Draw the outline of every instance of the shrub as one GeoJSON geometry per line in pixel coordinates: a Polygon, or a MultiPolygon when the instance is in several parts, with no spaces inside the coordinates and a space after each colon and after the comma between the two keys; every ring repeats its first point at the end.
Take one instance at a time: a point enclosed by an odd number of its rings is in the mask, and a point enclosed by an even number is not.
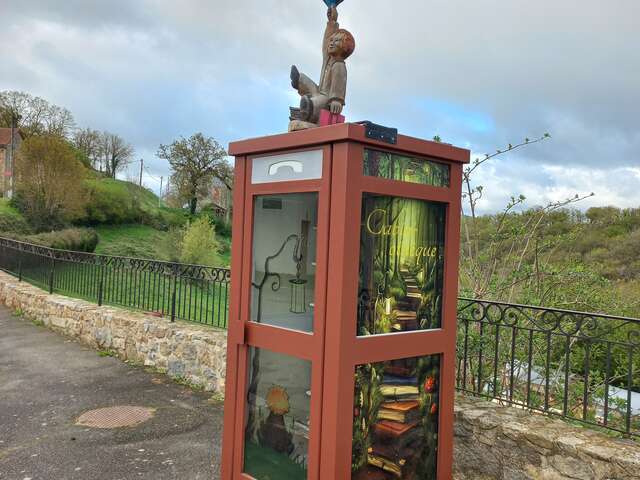
{"type": "Polygon", "coordinates": [[[208,217],[210,221],[214,226],[217,234],[223,237],[231,237],[231,224],[226,222],[224,218],[219,216],[215,213],[213,205],[205,205],[201,210],[200,215],[208,217]]]}
{"type": "Polygon", "coordinates": [[[216,265],[219,261],[219,244],[216,238],[216,232],[214,226],[209,222],[207,218],[203,217],[195,221],[185,227],[180,252],[180,259],[182,263],[209,265],[216,265]]]}
{"type": "Polygon", "coordinates": [[[181,254],[182,244],[184,237],[184,228],[178,227],[170,228],[157,247],[157,250],[161,259],[171,262],[181,262],[181,254]]]}
{"type": "Polygon", "coordinates": [[[225,219],[217,216],[212,217],[212,222],[215,228],[216,233],[223,237],[230,238],[232,234],[231,224],[226,222],[225,219]]]}
{"type": "Polygon", "coordinates": [[[51,248],[65,250],[84,252],[94,252],[99,240],[97,233],[93,229],[87,228],[71,228],[63,230],[33,235],[25,236],[21,237],[23,241],[51,248]]]}
{"type": "Polygon", "coordinates": [[[159,230],[167,231],[172,228],[184,226],[188,220],[188,215],[186,211],[178,209],[160,208],[154,216],[149,216],[143,223],[147,224],[159,230]]]}
{"type": "Polygon", "coordinates": [[[0,199],[0,232],[12,232],[20,234],[26,234],[31,233],[30,227],[26,220],[19,211],[15,208],[5,199],[0,199]]]}

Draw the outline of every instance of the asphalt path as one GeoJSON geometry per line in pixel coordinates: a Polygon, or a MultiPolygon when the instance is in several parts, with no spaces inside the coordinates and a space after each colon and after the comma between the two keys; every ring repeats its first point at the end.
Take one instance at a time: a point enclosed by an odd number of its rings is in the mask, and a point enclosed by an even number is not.
{"type": "Polygon", "coordinates": [[[197,392],[173,382],[167,377],[139,367],[128,365],[115,358],[101,356],[95,351],[28,321],[14,316],[5,307],[0,307],[0,480],[90,480],[169,479],[194,480],[218,478],[222,419],[222,405],[208,394],[197,392]],[[115,406],[138,406],[154,409],[154,417],[136,426],[113,429],[98,429],[75,425],[77,418],[88,410],[115,406]]]}

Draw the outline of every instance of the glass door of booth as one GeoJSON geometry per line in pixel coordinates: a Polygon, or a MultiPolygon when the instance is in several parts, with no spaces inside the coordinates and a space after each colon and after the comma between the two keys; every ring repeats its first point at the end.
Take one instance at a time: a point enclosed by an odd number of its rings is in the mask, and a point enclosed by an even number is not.
{"type": "Polygon", "coordinates": [[[328,229],[330,148],[322,148],[251,158],[247,163],[244,236],[242,256],[243,268],[240,316],[242,329],[238,379],[238,410],[234,450],[234,478],[265,480],[305,480],[318,478],[319,438],[315,427],[320,425],[328,229]]]}

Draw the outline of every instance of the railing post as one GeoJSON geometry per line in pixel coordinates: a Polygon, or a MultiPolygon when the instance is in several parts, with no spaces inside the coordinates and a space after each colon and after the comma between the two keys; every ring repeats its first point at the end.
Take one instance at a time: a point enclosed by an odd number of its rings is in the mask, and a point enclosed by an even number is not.
{"type": "Polygon", "coordinates": [[[50,272],[49,281],[49,293],[53,295],[54,287],[54,277],[55,263],[55,259],[52,255],[51,260],[50,272]]]}
{"type": "Polygon", "coordinates": [[[21,282],[22,282],[22,278],[23,274],[22,269],[22,251],[20,250],[18,250],[18,281],[21,282]]]}
{"type": "Polygon", "coordinates": [[[178,274],[177,269],[178,268],[174,267],[173,272],[173,281],[172,294],[171,303],[172,301],[171,310],[171,322],[175,322],[176,314],[176,298],[177,282],[178,274]]]}
{"type": "Polygon", "coordinates": [[[99,283],[98,302],[98,306],[102,306],[103,301],[103,297],[104,277],[104,265],[100,263],[100,279],[99,283]]]}

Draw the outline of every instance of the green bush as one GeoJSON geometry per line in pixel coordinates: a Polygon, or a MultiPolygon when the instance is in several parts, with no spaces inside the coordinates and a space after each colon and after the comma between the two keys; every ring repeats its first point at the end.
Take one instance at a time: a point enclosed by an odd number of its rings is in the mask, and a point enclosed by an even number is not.
{"type": "Polygon", "coordinates": [[[230,238],[232,234],[231,224],[227,223],[224,218],[219,217],[214,215],[211,220],[215,228],[216,233],[223,237],[230,238]]]}
{"type": "Polygon", "coordinates": [[[231,228],[231,224],[226,222],[224,218],[219,216],[215,213],[213,205],[207,205],[202,208],[200,212],[200,216],[206,216],[214,226],[217,234],[223,237],[230,238],[232,233],[231,228]]]}
{"type": "Polygon", "coordinates": [[[181,261],[181,251],[184,234],[184,227],[171,227],[163,237],[161,242],[157,246],[157,251],[160,258],[166,261],[180,263],[181,261]]]}
{"type": "Polygon", "coordinates": [[[190,264],[217,265],[219,262],[219,243],[216,238],[216,232],[214,227],[207,218],[203,217],[185,227],[180,252],[180,258],[181,262],[190,264]]]}
{"type": "Polygon", "coordinates": [[[34,235],[23,236],[22,241],[56,249],[84,252],[94,252],[99,240],[97,233],[93,229],[87,228],[70,228],[68,229],[34,235]]]}
{"type": "Polygon", "coordinates": [[[21,213],[5,199],[0,199],[0,232],[12,232],[20,234],[26,234],[31,233],[31,229],[27,221],[21,213]]]}
{"type": "Polygon", "coordinates": [[[172,228],[184,226],[188,220],[188,214],[185,210],[173,209],[163,207],[159,208],[155,216],[151,216],[147,219],[148,225],[160,230],[166,231],[172,228]]]}

